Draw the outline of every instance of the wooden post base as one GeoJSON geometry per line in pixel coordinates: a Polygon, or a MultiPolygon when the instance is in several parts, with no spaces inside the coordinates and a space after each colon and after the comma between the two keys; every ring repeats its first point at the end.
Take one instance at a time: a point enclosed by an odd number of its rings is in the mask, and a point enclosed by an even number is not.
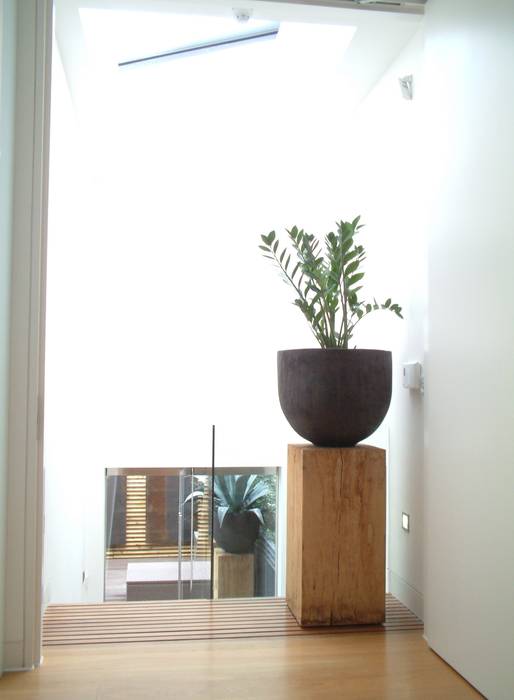
{"type": "Polygon", "coordinates": [[[254,554],[234,554],[225,552],[222,548],[216,547],[214,553],[214,576],[213,595],[215,599],[225,598],[254,597],[254,554]]]}
{"type": "Polygon", "coordinates": [[[364,445],[348,448],[320,448],[310,445],[288,445],[287,565],[286,594],[288,607],[302,626],[333,625],[376,624],[385,621],[385,547],[386,483],[385,450],[364,445]]]}

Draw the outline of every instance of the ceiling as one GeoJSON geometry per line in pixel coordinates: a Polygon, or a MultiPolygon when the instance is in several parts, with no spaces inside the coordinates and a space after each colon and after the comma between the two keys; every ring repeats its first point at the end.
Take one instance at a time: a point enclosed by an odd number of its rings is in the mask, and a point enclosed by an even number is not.
{"type": "MultiPolygon", "coordinates": [[[[418,2],[416,12],[406,11],[399,12],[397,6],[388,6],[396,11],[374,11],[376,4],[358,5],[354,2],[337,2],[333,0],[286,0],[282,3],[275,0],[243,2],[238,1],[237,6],[248,12],[254,20],[259,20],[342,25],[355,29],[350,45],[344,49],[343,71],[346,78],[346,85],[351,85],[352,101],[356,105],[367,95],[422,24],[423,15],[418,12],[423,9],[418,2]]],[[[76,105],[84,106],[91,97],[92,82],[90,67],[92,62],[98,61],[91,43],[87,41],[81,16],[81,10],[91,9],[145,12],[145,19],[157,12],[161,18],[164,13],[216,16],[234,21],[234,0],[55,0],[55,37],[72,97],[76,105]]],[[[113,44],[120,39],[113,30],[113,44]]],[[[158,50],[162,50],[162,33],[158,50]]]]}

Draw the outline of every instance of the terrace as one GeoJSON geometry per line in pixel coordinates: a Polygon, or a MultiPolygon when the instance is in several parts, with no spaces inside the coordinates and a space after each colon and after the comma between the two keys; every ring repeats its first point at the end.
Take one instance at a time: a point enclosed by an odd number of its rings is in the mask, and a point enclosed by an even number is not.
{"type": "Polygon", "coordinates": [[[135,468],[107,469],[105,478],[106,514],[104,601],[143,600],[175,600],[201,598],[234,597],[272,597],[276,595],[278,570],[276,545],[279,515],[280,467],[245,467],[241,468],[216,468],[214,477],[219,485],[228,477],[240,477],[262,485],[266,492],[253,504],[261,509],[263,521],[254,545],[245,553],[227,553],[218,545],[212,532],[213,517],[218,518],[218,505],[213,505],[212,492],[213,469],[141,469],[135,468]],[[191,498],[193,491],[199,496],[191,498]]]}

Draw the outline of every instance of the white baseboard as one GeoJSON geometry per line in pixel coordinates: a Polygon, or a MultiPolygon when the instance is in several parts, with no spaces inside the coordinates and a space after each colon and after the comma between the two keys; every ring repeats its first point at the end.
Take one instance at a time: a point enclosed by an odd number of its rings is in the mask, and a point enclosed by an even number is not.
{"type": "Polygon", "coordinates": [[[389,569],[389,592],[411,611],[420,619],[424,620],[424,605],[422,593],[413,587],[400,576],[393,571],[389,569]]]}
{"type": "Polygon", "coordinates": [[[4,658],[3,662],[4,664],[3,673],[20,672],[26,672],[34,670],[40,664],[36,664],[32,666],[22,666],[23,658],[23,643],[20,641],[12,642],[5,642],[4,647],[4,658]]]}
{"type": "Polygon", "coordinates": [[[23,641],[6,641],[4,644],[4,656],[3,660],[4,672],[24,670],[30,670],[23,667],[23,641]]]}

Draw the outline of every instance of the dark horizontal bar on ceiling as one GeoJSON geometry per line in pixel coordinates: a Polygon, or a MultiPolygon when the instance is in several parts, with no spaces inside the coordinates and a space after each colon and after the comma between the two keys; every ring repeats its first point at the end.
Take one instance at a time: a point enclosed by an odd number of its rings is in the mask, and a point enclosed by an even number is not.
{"type": "Polygon", "coordinates": [[[230,38],[200,43],[144,57],[129,60],[118,63],[118,67],[123,67],[136,64],[197,52],[210,49],[223,47],[258,39],[269,38],[276,36],[279,31],[278,27],[275,29],[270,29],[243,35],[241,35],[230,38]]]}

